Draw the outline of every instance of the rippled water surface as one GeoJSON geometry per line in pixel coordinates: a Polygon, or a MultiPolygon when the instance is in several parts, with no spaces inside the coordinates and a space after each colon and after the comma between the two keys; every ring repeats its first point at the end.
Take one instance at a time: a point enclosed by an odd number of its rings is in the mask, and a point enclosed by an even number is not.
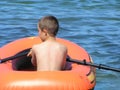
{"type": "MultiPolygon", "coordinates": [[[[52,1],[48,0],[1,0],[0,3],[0,47],[14,40],[25,37],[29,36],[33,36],[37,35],[37,25],[38,19],[46,15],[53,15],[57,17],[60,23],[60,28],[59,32],[57,36],[66,39],[70,40],[78,44],[86,49],[92,57],[95,63],[102,63],[113,67],[120,68],[120,0],[67,0],[56,0],[52,1]]],[[[120,73],[109,71],[101,70],[97,69],[97,81],[96,85],[95,90],[116,90],[120,89],[120,73]]]]}

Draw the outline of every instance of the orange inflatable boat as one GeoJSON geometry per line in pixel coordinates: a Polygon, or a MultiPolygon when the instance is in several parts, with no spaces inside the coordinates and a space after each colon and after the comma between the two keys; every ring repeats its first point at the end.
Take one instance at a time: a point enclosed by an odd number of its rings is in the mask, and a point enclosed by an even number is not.
{"type": "MultiPolygon", "coordinates": [[[[0,64],[0,90],[93,90],[95,86],[96,82],[95,77],[96,79],[95,72],[95,68],[88,66],[78,64],[70,62],[67,62],[70,64],[66,65],[66,69],[62,71],[36,71],[34,67],[31,63],[29,58],[27,56],[23,56],[12,60],[10,60],[6,62],[0,64]]],[[[37,37],[25,37],[27,38],[22,38],[9,43],[0,48],[0,58],[3,59],[8,57],[13,56],[27,49],[32,47],[35,44],[41,43],[41,40],[37,37]]],[[[57,41],[61,43],[62,43],[68,47],[68,54],[71,58],[79,60],[86,60],[86,62],[91,62],[91,59],[89,55],[84,49],[72,42],[63,39],[57,38],[57,41]]]]}

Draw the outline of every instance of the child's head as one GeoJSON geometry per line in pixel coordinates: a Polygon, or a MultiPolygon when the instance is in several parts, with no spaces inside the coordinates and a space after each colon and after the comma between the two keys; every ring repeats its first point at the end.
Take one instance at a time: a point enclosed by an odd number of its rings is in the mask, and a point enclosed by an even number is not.
{"type": "Polygon", "coordinates": [[[47,16],[43,17],[43,18],[39,20],[38,25],[39,34],[41,35],[42,32],[44,32],[44,34],[49,34],[49,36],[55,37],[57,33],[59,28],[59,24],[57,19],[55,18],[57,17],[51,16],[47,16]]]}

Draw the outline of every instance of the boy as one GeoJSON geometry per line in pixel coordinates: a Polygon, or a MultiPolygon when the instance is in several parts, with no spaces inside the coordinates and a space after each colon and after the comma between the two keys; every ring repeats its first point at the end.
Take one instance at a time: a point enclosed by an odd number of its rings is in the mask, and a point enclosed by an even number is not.
{"type": "Polygon", "coordinates": [[[64,69],[64,68],[66,61],[67,51],[67,47],[64,45],[56,41],[56,35],[58,31],[59,25],[58,21],[57,20],[54,16],[45,16],[47,17],[43,17],[38,23],[38,32],[39,36],[42,41],[42,43],[40,44],[34,45],[28,55],[28,56],[32,56],[32,57],[31,61],[34,66],[37,66],[37,71],[53,71],[60,70],[64,69]]]}

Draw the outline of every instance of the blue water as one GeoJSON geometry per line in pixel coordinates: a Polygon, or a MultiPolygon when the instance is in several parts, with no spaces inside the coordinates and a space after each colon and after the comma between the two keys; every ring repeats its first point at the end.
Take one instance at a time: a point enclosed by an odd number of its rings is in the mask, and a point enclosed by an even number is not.
{"type": "MultiPolygon", "coordinates": [[[[60,28],[59,32],[57,36],[61,38],[67,39],[74,42],[83,47],[87,50],[92,57],[95,63],[102,63],[116,68],[120,68],[120,0],[67,0],[56,0],[52,1],[48,0],[1,0],[0,3],[0,47],[14,40],[25,37],[38,35],[37,34],[37,25],[38,19],[46,15],[53,15],[57,17],[60,23],[60,28]]],[[[120,88],[120,73],[114,72],[113,71],[101,70],[97,69],[97,80],[95,90],[119,90],[120,88]]]]}

